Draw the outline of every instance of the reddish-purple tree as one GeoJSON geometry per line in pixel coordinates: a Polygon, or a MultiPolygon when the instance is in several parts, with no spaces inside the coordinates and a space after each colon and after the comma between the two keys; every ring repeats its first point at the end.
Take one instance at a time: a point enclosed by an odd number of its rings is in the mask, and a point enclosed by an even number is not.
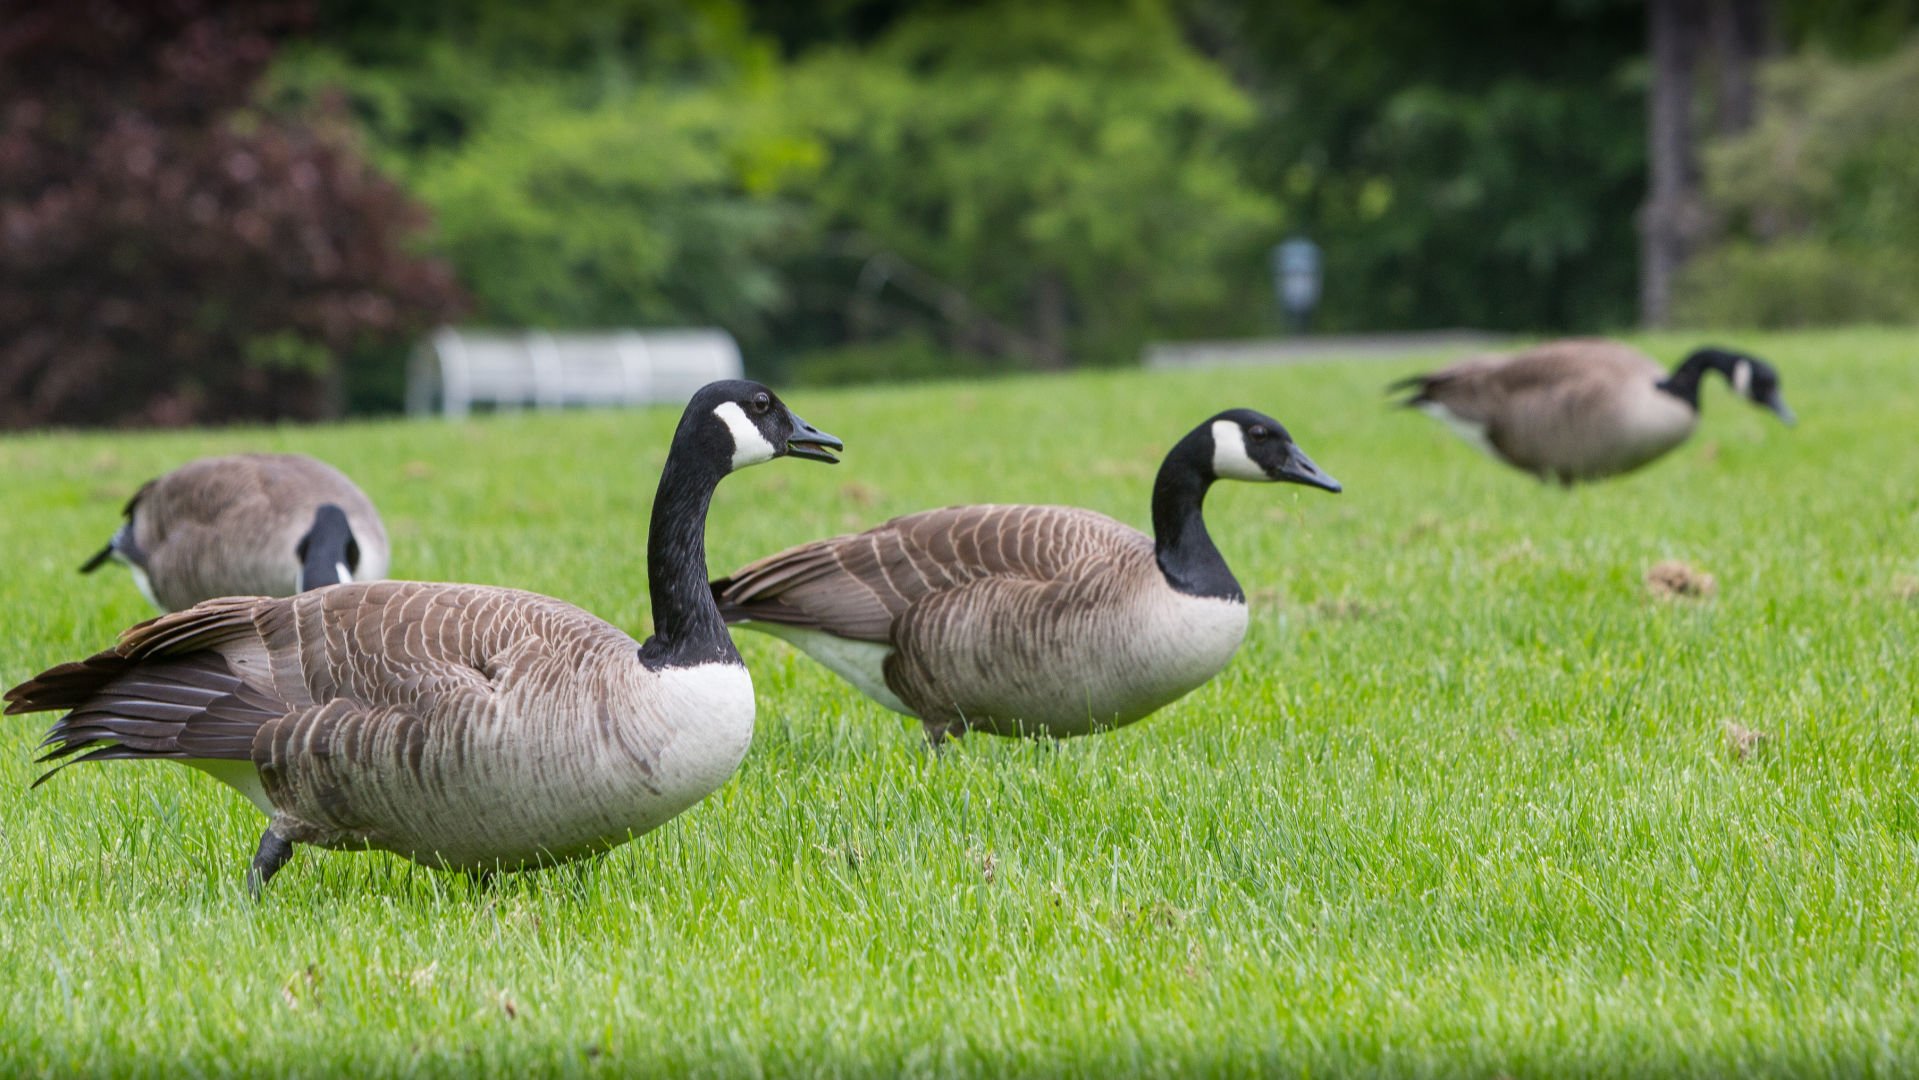
{"type": "Polygon", "coordinates": [[[170,424],[250,418],[312,418],[337,412],[342,355],[405,338],[459,310],[461,295],[446,268],[411,249],[426,220],[422,210],[363,161],[342,122],[269,115],[249,107],[250,94],[281,36],[297,30],[309,16],[305,2],[231,0],[0,0],[0,428],[55,424],[170,424]]]}

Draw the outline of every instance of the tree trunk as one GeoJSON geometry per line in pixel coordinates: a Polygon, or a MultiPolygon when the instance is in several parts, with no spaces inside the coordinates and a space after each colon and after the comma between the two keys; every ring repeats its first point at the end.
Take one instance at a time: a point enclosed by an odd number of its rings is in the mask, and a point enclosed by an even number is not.
{"type": "Polygon", "coordinates": [[[1718,71],[1717,132],[1723,136],[1738,135],[1751,128],[1757,113],[1757,69],[1769,50],[1766,0],[1715,0],[1712,11],[1712,36],[1718,71]]]}
{"type": "Polygon", "coordinates": [[[1641,253],[1640,312],[1642,324],[1654,328],[1667,324],[1674,281],[1698,242],[1704,216],[1700,196],[1700,171],[1692,118],[1695,76],[1705,28],[1704,0],[1648,0],[1650,50],[1653,70],[1648,99],[1648,194],[1640,213],[1641,253]]]}

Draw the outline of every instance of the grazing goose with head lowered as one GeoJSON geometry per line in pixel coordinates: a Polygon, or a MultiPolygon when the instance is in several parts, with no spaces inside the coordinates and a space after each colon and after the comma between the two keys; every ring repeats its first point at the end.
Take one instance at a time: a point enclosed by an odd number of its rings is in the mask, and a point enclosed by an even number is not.
{"type": "Polygon", "coordinates": [[[1243,637],[1248,621],[1245,596],[1205,528],[1201,505],[1214,480],[1287,481],[1340,491],[1271,417],[1243,409],[1220,413],[1181,439],[1164,458],[1152,492],[1153,537],[1092,511],[1061,506],[983,505],[953,507],[899,517],[866,532],[809,543],[755,562],[712,586],[726,620],[784,638],[885,706],[920,718],[933,745],[972,729],[1002,735],[1073,736],[1132,723],[1205,683],[1225,666],[1243,637]]]}
{"type": "Polygon", "coordinates": [[[1698,348],[1670,373],[1636,348],[1604,339],[1576,339],[1545,343],[1513,354],[1473,358],[1392,384],[1391,389],[1414,391],[1402,404],[1439,417],[1468,440],[1511,466],[1566,485],[1630,472],[1664,455],[1690,437],[1698,421],[1700,382],[1708,369],[1722,373],[1737,392],[1791,424],[1795,417],[1782,400],[1778,372],[1759,358],[1720,348],[1698,348]]]}
{"type": "Polygon", "coordinates": [[[8,714],[68,709],[46,738],[47,760],[172,759],[201,769],[245,793],[270,818],[248,879],[256,891],[284,864],[296,842],[331,848],[381,848],[432,866],[486,870],[537,866],[610,848],[671,818],[725,782],[747,750],[755,712],[751,683],[707,587],[703,529],[714,488],[731,471],[786,455],[831,462],[840,441],[805,424],[762,385],[733,381],[710,384],[695,395],[679,423],[655,498],[646,549],[655,634],[644,642],[561,600],[498,587],[410,582],[346,584],[280,599],[222,598],[136,626],[111,650],[51,669],[7,692],[8,714]]]}
{"type": "Polygon", "coordinates": [[[323,585],[384,578],[390,557],[383,523],[367,496],[335,467],[304,455],[248,454],[198,459],[144,484],[126,505],[124,522],[106,546],[80,568],[89,574],[111,559],[126,564],[143,595],[162,611],[177,611],[214,597],[246,595],[287,596],[323,585]]]}

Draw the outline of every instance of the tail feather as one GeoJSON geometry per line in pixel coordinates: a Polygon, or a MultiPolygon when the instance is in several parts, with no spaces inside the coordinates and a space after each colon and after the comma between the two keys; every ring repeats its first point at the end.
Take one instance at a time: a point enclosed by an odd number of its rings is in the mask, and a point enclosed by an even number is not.
{"type": "Polygon", "coordinates": [[[748,621],[813,626],[816,621],[802,611],[786,603],[778,596],[750,595],[740,599],[740,593],[747,591],[733,578],[722,578],[710,583],[716,605],[725,623],[732,625],[748,621]]]}
{"type": "Polygon", "coordinates": [[[125,669],[125,659],[111,650],[80,661],[60,664],[7,691],[3,698],[7,703],[4,715],[16,715],[34,712],[76,708],[85,702],[105,683],[125,669]]]}
{"type": "Polygon", "coordinates": [[[1395,403],[1402,407],[1414,407],[1429,400],[1427,394],[1436,381],[1436,376],[1431,373],[1420,373],[1393,382],[1385,388],[1387,393],[1394,394],[1412,391],[1410,396],[1395,403]]]}
{"type": "Polygon", "coordinates": [[[254,738],[264,724],[285,715],[289,708],[270,689],[249,684],[213,647],[251,628],[251,620],[240,616],[251,603],[215,602],[144,623],[126,632],[117,646],[85,660],[58,665],[6,692],[7,715],[67,709],[66,715],[54,723],[38,748],[46,752],[38,761],[62,763],[36,781],[36,785],[71,763],[129,758],[250,760],[254,738]]]}

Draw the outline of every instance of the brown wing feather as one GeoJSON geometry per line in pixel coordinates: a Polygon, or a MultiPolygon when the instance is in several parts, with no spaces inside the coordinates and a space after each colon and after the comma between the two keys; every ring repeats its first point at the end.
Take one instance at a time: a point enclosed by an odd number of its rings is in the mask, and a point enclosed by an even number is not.
{"type": "Polygon", "coordinates": [[[1438,403],[1460,419],[1495,425],[1517,408],[1540,408],[1523,404],[1535,394],[1574,399],[1594,388],[1603,389],[1618,380],[1639,377],[1658,379],[1664,371],[1646,354],[1622,343],[1601,339],[1569,339],[1547,342],[1515,353],[1473,357],[1433,372],[1403,380],[1394,386],[1416,390],[1403,404],[1438,403]]]}
{"type": "Polygon", "coordinates": [[[822,629],[847,639],[888,642],[900,616],[923,599],[977,581],[1000,578],[1045,582],[1057,579],[1088,558],[1138,546],[1140,533],[1093,511],[1058,506],[978,505],[940,509],[896,518],[865,532],[817,541],[763,559],[712,585],[722,613],[729,622],[758,621],[822,629]]]}

